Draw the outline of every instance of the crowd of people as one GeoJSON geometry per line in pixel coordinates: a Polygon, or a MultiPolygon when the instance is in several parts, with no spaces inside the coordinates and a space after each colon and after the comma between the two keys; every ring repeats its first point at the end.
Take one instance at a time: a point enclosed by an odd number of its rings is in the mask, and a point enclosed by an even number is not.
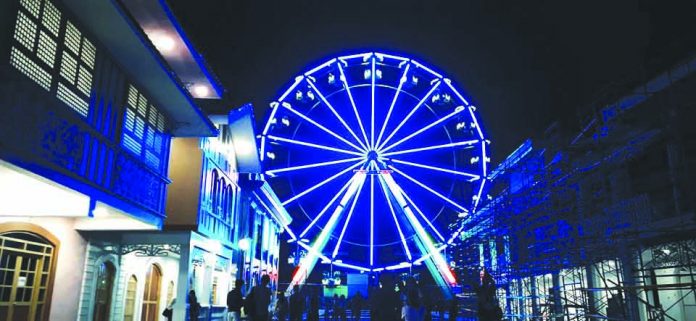
{"type": "MultiPolygon", "coordinates": [[[[244,295],[243,291],[244,283],[241,279],[235,280],[235,287],[227,295],[227,313],[229,321],[240,321],[245,314],[248,321],[269,321],[273,320],[284,321],[320,321],[320,315],[326,321],[361,321],[364,309],[369,311],[369,320],[382,321],[431,321],[434,314],[440,320],[456,321],[459,311],[456,299],[445,300],[428,291],[413,278],[391,283],[384,281],[369,290],[367,298],[359,291],[349,298],[342,294],[335,294],[331,297],[324,297],[320,288],[291,288],[287,292],[291,294],[288,298],[284,292],[278,292],[274,301],[269,287],[270,279],[268,275],[263,275],[259,284],[253,287],[244,295]]],[[[480,273],[479,283],[474,286],[478,301],[478,318],[482,321],[501,321],[502,312],[495,296],[495,281],[485,270],[480,273]]],[[[190,291],[188,299],[190,320],[197,321],[200,307],[194,291],[190,291]]],[[[172,301],[163,314],[167,319],[171,318],[172,301]]]]}

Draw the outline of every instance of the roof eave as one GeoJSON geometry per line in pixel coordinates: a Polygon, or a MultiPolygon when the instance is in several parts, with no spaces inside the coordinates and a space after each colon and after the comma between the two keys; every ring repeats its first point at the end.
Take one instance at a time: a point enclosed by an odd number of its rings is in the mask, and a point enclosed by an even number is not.
{"type": "Polygon", "coordinates": [[[217,136],[217,129],[195,102],[181,82],[170,69],[165,61],[140,28],[116,0],[97,1],[63,0],[65,4],[86,28],[96,37],[98,42],[110,53],[110,57],[119,64],[128,75],[139,75],[131,78],[139,80],[136,85],[145,90],[171,120],[170,132],[172,136],[184,137],[217,136]]]}

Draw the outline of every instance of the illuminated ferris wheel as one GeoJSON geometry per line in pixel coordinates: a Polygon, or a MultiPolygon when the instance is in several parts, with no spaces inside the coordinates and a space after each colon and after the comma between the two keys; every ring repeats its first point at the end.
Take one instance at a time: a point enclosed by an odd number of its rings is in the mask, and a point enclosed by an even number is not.
{"type": "Polygon", "coordinates": [[[444,76],[412,59],[374,52],[333,58],[295,78],[286,91],[271,105],[272,109],[263,129],[261,140],[261,152],[266,175],[294,220],[288,229],[291,239],[308,252],[292,282],[301,282],[318,261],[350,269],[375,272],[400,269],[425,264],[438,281],[451,284],[455,280],[441,251],[462,231],[449,232],[448,224],[476,209],[486,182],[488,159],[486,150],[488,142],[477,119],[476,110],[444,76]]]}

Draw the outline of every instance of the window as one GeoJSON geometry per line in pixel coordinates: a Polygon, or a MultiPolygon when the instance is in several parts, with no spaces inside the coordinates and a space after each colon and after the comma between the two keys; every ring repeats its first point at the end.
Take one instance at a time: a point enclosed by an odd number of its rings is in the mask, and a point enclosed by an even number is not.
{"type": "Polygon", "coordinates": [[[48,305],[51,301],[51,281],[54,277],[54,273],[51,267],[55,258],[55,246],[38,234],[26,231],[14,230],[0,234],[0,320],[31,320],[42,321],[48,319],[48,305]],[[23,284],[18,284],[21,279],[23,284]]]}
{"type": "Polygon", "coordinates": [[[56,97],[69,106],[81,115],[87,117],[89,110],[89,100],[93,84],[93,77],[96,58],[96,48],[79,30],[76,26],[64,17],[52,2],[45,0],[20,0],[20,7],[17,16],[10,55],[10,64],[44,89],[50,92],[55,91],[56,97]],[[59,77],[52,76],[59,72],[59,77]]]}
{"type": "Polygon", "coordinates": [[[96,280],[97,280],[94,303],[93,318],[94,321],[108,321],[111,313],[111,301],[115,272],[115,266],[110,262],[103,262],[98,267],[96,280]]]}
{"type": "Polygon", "coordinates": [[[132,84],[129,88],[125,104],[125,110],[123,126],[122,143],[124,147],[143,159],[145,163],[158,171],[162,170],[166,139],[164,131],[166,126],[164,115],[141,94],[132,84]]]}
{"type": "Polygon", "coordinates": [[[134,321],[135,311],[135,305],[137,286],[137,280],[135,276],[131,276],[128,281],[127,286],[125,299],[124,316],[124,321],[134,321]]]}
{"type": "Polygon", "coordinates": [[[237,195],[238,187],[228,182],[225,176],[220,175],[217,169],[213,169],[210,173],[208,194],[210,201],[210,212],[231,225],[234,225],[234,215],[237,204],[237,195]]]}
{"type": "Polygon", "coordinates": [[[217,170],[213,169],[211,173],[211,188],[210,192],[211,206],[211,212],[217,215],[219,212],[219,202],[220,196],[218,191],[220,184],[220,178],[217,170]]]}

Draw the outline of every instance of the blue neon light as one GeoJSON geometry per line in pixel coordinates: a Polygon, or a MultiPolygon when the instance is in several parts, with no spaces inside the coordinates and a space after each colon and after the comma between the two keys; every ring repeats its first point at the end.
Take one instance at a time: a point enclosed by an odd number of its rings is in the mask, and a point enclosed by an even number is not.
{"type": "Polygon", "coordinates": [[[300,284],[318,260],[330,262],[338,267],[362,271],[377,271],[402,269],[423,263],[441,284],[451,284],[453,278],[441,253],[443,247],[437,244],[456,239],[454,231],[449,230],[447,218],[472,212],[480,205],[488,172],[489,144],[479,121],[476,110],[440,71],[404,56],[377,52],[365,52],[332,58],[316,65],[298,77],[272,106],[260,139],[262,148],[273,157],[263,157],[269,183],[278,190],[293,219],[287,229],[300,239],[309,238],[312,242],[297,242],[312,252],[312,258],[303,261],[294,281],[300,284]],[[468,195],[452,194],[455,184],[470,184],[468,195]],[[355,177],[362,177],[362,184],[356,185],[355,177]]]}

